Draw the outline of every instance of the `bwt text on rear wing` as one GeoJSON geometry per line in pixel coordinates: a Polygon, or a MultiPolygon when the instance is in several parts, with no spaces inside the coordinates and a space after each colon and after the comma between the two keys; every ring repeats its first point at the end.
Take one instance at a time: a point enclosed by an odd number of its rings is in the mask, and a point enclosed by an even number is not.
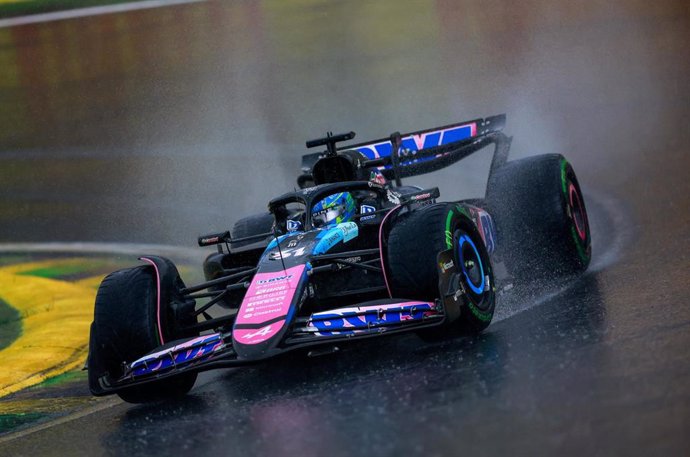
{"type": "Polygon", "coordinates": [[[491,144],[496,144],[491,170],[506,162],[511,139],[501,132],[506,122],[505,114],[403,134],[396,132],[386,138],[335,148],[334,143],[354,138],[354,132],[338,135],[329,135],[328,137],[307,142],[308,147],[327,144],[329,150],[318,153],[302,155],[302,174],[298,179],[298,183],[301,187],[337,180],[350,180],[367,179],[369,169],[377,168],[387,179],[395,179],[399,186],[401,178],[424,174],[439,170],[456,162],[491,144]],[[336,160],[336,156],[344,157],[348,160],[336,160]],[[323,162],[315,167],[318,161],[323,162]],[[331,162],[325,167],[325,162],[331,162]],[[321,159],[333,159],[327,161],[321,159]]]}

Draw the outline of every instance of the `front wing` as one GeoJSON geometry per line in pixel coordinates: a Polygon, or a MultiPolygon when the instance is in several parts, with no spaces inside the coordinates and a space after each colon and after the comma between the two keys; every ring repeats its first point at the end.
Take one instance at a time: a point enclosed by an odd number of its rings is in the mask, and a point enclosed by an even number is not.
{"type": "MultiPolygon", "coordinates": [[[[414,300],[381,300],[348,307],[313,313],[308,317],[297,317],[293,323],[291,329],[284,338],[278,353],[287,352],[299,348],[350,341],[378,336],[410,331],[440,325],[445,321],[446,315],[442,301],[429,302],[414,300]]],[[[104,377],[98,380],[103,390],[102,395],[107,395],[124,388],[170,377],[186,372],[196,372],[225,367],[250,364],[276,355],[275,351],[263,358],[243,359],[232,348],[232,332],[221,333],[217,332],[170,344],[167,348],[157,350],[126,365],[124,375],[118,379],[104,377]]]]}

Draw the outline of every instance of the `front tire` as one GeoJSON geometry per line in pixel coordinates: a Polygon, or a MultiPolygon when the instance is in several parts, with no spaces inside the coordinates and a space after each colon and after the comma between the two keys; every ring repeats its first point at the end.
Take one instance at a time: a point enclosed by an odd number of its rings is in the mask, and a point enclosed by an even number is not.
{"type": "MultiPolygon", "coordinates": [[[[90,388],[93,394],[100,395],[105,394],[98,380],[106,375],[111,379],[117,379],[123,375],[123,363],[133,361],[157,348],[166,342],[182,337],[189,337],[189,333],[183,334],[175,330],[174,322],[169,322],[173,317],[170,303],[161,303],[160,327],[157,306],[157,290],[156,273],[152,266],[147,265],[118,271],[107,276],[100,285],[95,302],[94,320],[91,326],[88,365],[88,375],[90,388]]],[[[185,373],[177,376],[123,389],[116,392],[125,402],[138,403],[158,401],[183,396],[193,387],[197,377],[197,373],[185,373]]],[[[182,309],[186,314],[190,314],[190,304],[185,304],[182,309]]]]}
{"type": "Polygon", "coordinates": [[[491,322],[495,309],[495,298],[494,275],[488,252],[476,227],[462,204],[444,203],[426,206],[402,216],[390,232],[388,239],[388,269],[391,291],[394,296],[430,300],[442,298],[439,290],[438,253],[452,248],[454,263],[457,267],[458,278],[465,292],[461,298],[460,317],[454,322],[447,322],[444,328],[435,327],[419,333],[424,339],[433,339],[467,331],[477,333],[485,329],[491,322]]]}

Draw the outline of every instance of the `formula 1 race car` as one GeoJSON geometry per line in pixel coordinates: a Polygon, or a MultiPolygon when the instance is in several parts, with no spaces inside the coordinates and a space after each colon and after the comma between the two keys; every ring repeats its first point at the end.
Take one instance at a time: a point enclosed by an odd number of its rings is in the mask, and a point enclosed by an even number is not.
{"type": "Polygon", "coordinates": [[[536,277],[574,274],[587,268],[591,255],[589,226],[583,197],[572,167],[561,155],[543,155],[507,162],[511,139],[504,134],[505,114],[407,134],[394,133],[387,138],[339,148],[338,144],[355,138],[353,132],[307,141],[307,148],[325,146],[326,151],[303,156],[303,174],[298,177],[299,189],[269,201],[268,212],[238,220],[232,230],[199,237],[198,245],[217,247],[204,262],[205,283],[185,286],[172,262],[159,256],[141,256],[144,265],[114,272],[104,279],[97,293],[87,362],[90,388],[94,396],[116,393],[127,402],[148,402],[183,395],[191,389],[199,371],[251,363],[303,347],[313,354],[328,352],[346,342],[402,332],[415,332],[425,339],[435,339],[463,332],[480,332],[492,322],[499,283],[494,265],[499,264],[509,280],[527,282],[536,277]],[[444,168],[488,146],[494,146],[485,199],[439,203],[439,188],[424,189],[403,185],[401,179],[444,168]]]}

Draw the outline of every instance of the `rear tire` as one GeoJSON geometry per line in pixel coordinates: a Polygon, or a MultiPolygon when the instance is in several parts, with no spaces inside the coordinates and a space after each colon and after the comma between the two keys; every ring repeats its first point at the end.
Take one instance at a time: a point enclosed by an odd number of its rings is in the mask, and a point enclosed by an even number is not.
{"type": "MultiPolygon", "coordinates": [[[[174,325],[167,319],[172,319],[170,303],[161,303],[161,329],[158,325],[156,275],[152,266],[147,265],[118,271],[107,276],[100,285],[95,302],[94,320],[91,326],[88,365],[88,375],[91,392],[98,396],[104,393],[99,383],[100,378],[107,375],[112,379],[116,379],[123,375],[123,362],[131,362],[161,346],[161,333],[165,342],[191,335],[173,331],[174,325]]],[[[185,395],[194,385],[198,373],[185,373],[174,377],[127,388],[116,392],[125,402],[138,403],[158,401],[185,395]]],[[[189,305],[186,305],[185,311],[189,314],[189,305]]]]}
{"type": "Polygon", "coordinates": [[[388,239],[388,269],[391,292],[395,297],[431,300],[440,298],[438,264],[438,253],[453,248],[454,262],[458,268],[459,279],[467,293],[463,294],[459,320],[448,322],[444,327],[435,327],[418,333],[425,339],[436,339],[464,332],[479,333],[490,324],[495,308],[495,292],[493,271],[487,250],[477,229],[462,205],[449,203],[427,205],[402,217],[391,230],[388,239]]]}
{"type": "Polygon", "coordinates": [[[537,279],[561,276],[584,271],[591,261],[591,238],[584,200],[575,174],[571,166],[561,154],[551,154],[531,157],[507,163],[492,174],[487,189],[487,205],[496,225],[498,240],[498,252],[505,262],[509,272],[519,281],[523,282],[537,279]]]}
{"type": "MultiPolygon", "coordinates": [[[[263,213],[246,217],[239,220],[235,223],[231,231],[231,238],[236,239],[243,238],[260,234],[272,232],[274,220],[273,214],[269,213],[263,213]]],[[[235,248],[251,244],[261,240],[252,240],[254,241],[249,241],[232,244],[235,248]]]]}

